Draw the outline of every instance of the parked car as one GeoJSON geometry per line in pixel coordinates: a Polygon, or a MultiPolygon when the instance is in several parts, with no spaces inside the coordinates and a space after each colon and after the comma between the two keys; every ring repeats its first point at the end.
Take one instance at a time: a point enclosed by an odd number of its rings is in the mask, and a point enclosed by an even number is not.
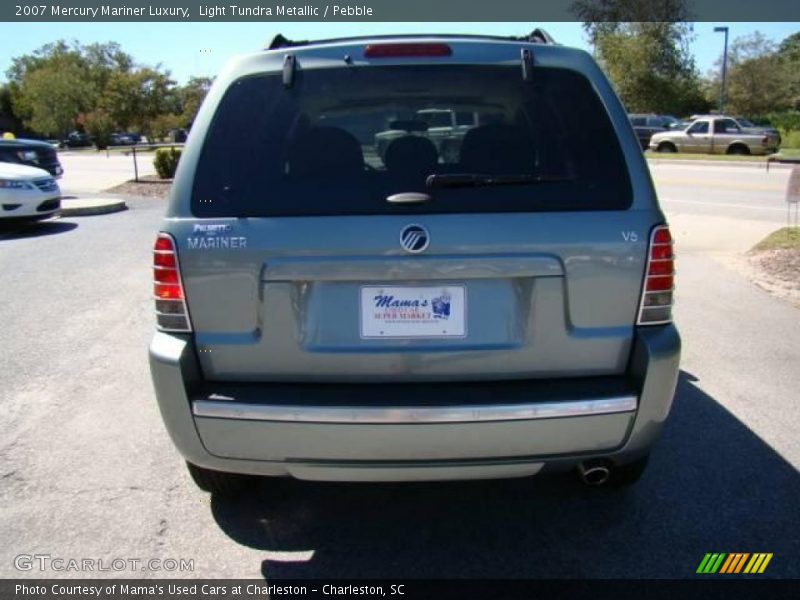
{"type": "Polygon", "coordinates": [[[33,140],[23,139],[0,139],[0,162],[22,164],[43,169],[56,178],[60,178],[63,173],[63,169],[59,161],[56,149],[50,143],[33,140]]]}
{"type": "Polygon", "coordinates": [[[141,143],[142,139],[142,135],[138,133],[134,132],[124,132],[122,135],[127,139],[133,144],[137,144],[141,143]]]}
{"type": "Polygon", "coordinates": [[[142,137],[140,134],[131,132],[113,132],[110,136],[109,145],[112,146],[135,145],[141,142],[142,137]]]}
{"type": "Polygon", "coordinates": [[[217,78],[194,123],[153,252],[155,332],[149,350],[151,374],[163,421],[197,485],[216,494],[238,491],[255,475],[336,481],[387,481],[531,476],[541,471],[576,469],[586,484],[628,485],[638,480],[669,412],[679,370],[680,337],[672,321],[673,259],[671,236],[624,108],[592,56],[583,51],[548,43],[549,37],[535,32],[528,39],[479,36],[395,36],[295,43],[279,37],[269,50],[235,59],[217,78]],[[456,156],[443,156],[430,139],[409,133],[392,140],[381,160],[375,139],[392,117],[443,107],[476,114],[478,124],[466,132],[456,156]]]}
{"type": "Polygon", "coordinates": [[[650,149],[659,152],[673,153],[678,152],[689,153],[757,155],[774,152],[777,148],[777,139],[765,133],[751,133],[742,128],[734,119],[723,116],[702,117],[695,120],[684,130],[664,132],[653,135],[649,145],[650,149]]]}
{"type": "Polygon", "coordinates": [[[111,146],[134,145],[135,143],[132,137],[127,134],[118,132],[113,132],[110,137],[109,144],[111,146]]]}
{"type": "Polygon", "coordinates": [[[669,124],[669,129],[675,131],[680,130],[684,130],[691,125],[692,121],[690,120],[679,120],[675,122],[669,124]]]}
{"type": "Polygon", "coordinates": [[[69,134],[61,143],[61,147],[68,148],[75,148],[88,147],[92,146],[93,142],[92,138],[87,134],[82,132],[74,131],[69,134]]]}
{"type": "Polygon", "coordinates": [[[673,129],[676,125],[680,123],[679,119],[671,115],[661,115],[660,117],[665,128],[668,129],[673,129]]]}
{"type": "Polygon", "coordinates": [[[188,130],[183,128],[179,128],[175,129],[171,129],[168,133],[168,141],[174,143],[185,143],[187,139],[188,135],[188,130]]]}
{"type": "Polygon", "coordinates": [[[630,114],[629,118],[642,148],[646,150],[653,134],[665,131],[669,128],[670,121],[663,117],[653,114],[630,114]]]}
{"type": "Polygon", "coordinates": [[[45,170],[16,163],[0,162],[0,220],[9,219],[24,219],[37,220],[52,216],[60,210],[60,189],[55,179],[45,170]]]}

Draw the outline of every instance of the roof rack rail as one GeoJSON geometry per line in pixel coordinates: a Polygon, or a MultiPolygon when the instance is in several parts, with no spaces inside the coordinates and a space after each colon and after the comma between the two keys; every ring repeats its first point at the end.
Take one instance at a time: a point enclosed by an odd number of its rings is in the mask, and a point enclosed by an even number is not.
{"type": "Polygon", "coordinates": [[[538,44],[557,45],[556,41],[543,28],[535,28],[530,34],[523,36],[500,36],[469,34],[389,34],[370,36],[360,36],[314,40],[291,40],[279,33],[271,41],[265,50],[299,47],[311,45],[366,40],[395,39],[428,37],[458,39],[480,39],[500,41],[508,41],[525,42],[538,44]]]}

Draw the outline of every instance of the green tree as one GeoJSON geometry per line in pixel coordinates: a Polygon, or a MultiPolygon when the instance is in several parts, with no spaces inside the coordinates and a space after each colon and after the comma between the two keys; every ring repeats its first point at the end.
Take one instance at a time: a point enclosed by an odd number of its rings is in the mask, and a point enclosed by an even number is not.
{"type": "Polygon", "coordinates": [[[55,64],[63,64],[68,61],[77,64],[82,63],[80,52],[76,41],[71,45],[64,40],[61,40],[46,44],[35,50],[30,54],[12,58],[12,63],[6,73],[8,80],[13,84],[21,85],[23,79],[26,73],[31,72],[42,67],[55,64]]]}
{"type": "Polygon", "coordinates": [[[194,120],[201,105],[211,86],[213,79],[208,77],[191,77],[186,85],[182,86],[178,92],[181,105],[181,118],[183,127],[191,127],[194,120]]]}
{"type": "Polygon", "coordinates": [[[191,78],[185,86],[178,88],[170,73],[158,65],[153,67],[139,65],[115,42],[82,45],[76,41],[59,40],[42,46],[31,53],[13,58],[7,73],[8,83],[4,88],[11,111],[22,119],[25,125],[41,133],[64,135],[77,123],[106,130],[111,122],[112,129],[135,130],[148,136],[163,136],[165,127],[173,128],[190,125],[211,84],[211,79],[203,77],[191,78]]]}
{"type": "Polygon", "coordinates": [[[119,44],[113,42],[91,44],[80,49],[90,77],[98,90],[104,90],[113,73],[127,72],[134,68],[134,60],[130,55],[124,52],[119,44]]]}
{"type": "Polygon", "coordinates": [[[154,120],[160,116],[179,112],[179,105],[175,90],[175,83],[170,77],[168,72],[163,72],[157,68],[141,67],[125,71],[115,71],[110,77],[99,101],[99,107],[110,115],[116,124],[124,130],[133,128],[149,136],[154,120]]]}
{"type": "Polygon", "coordinates": [[[168,136],[170,131],[174,129],[179,129],[183,127],[184,121],[182,115],[170,114],[162,114],[153,119],[150,123],[149,135],[151,140],[156,141],[161,141],[168,136]]]}
{"type": "Polygon", "coordinates": [[[78,114],[88,109],[93,92],[92,84],[85,79],[79,66],[73,63],[45,66],[26,74],[20,87],[20,95],[27,110],[26,125],[32,129],[50,136],[57,135],[62,139],[74,127],[75,119],[78,114]]]}
{"type": "Polygon", "coordinates": [[[0,85],[0,138],[5,132],[19,133],[21,129],[21,121],[14,112],[11,100],[11,93],[8,84],[0,85]]]}
{"type": "Polygon", "coordinates": [[[0,85],[0,114],[8,120],[16,120],[11,101],[11,92],[8,84],[0,85]]]}
{"type": "Polygon", "coordinates": [[[63,128],[81,120],[82,113],[89,112],[96,108],[98,98],[113,73],[130,69],[134,62],[116,42],[100,43],[83,46],[76,41],[70,42],[60,40],[42,46],[29,54],[13,58],[11,66],[7,71],[9,93],[14,111],[24,119],[26,125],[41,133],[67,133],[63,128]]]}
{"type": "Polygon", "coordinates": [[[149,136],[155,119],[162,115],[177,114],[180,109],[179,100],[176,90],[176,82],[172,79],[169,71],[162,71],[159,64],[155,68],[143,67],[137,72],[138,78],[138,89],[141,93],[142,103],[142,110],[138,116],[137,123],[141,132],[149,136]]]}
{"type": "MultiPolygon", "coordinates": [[[[737,37],[731,45],[728,56],[728,70],[726,86],[726,113],[750,116],[764,115],[769,112],[787,110],[791,105],[790,80],[792,76],[786,62],[782,61],[775,44],[758,31],[750,35],[737,37]]],[[[717,63],[717,69],[712,75],[708,91],[719,90],[720,81],[719,68],[721,64],[721,58],[717,63]]]]}
{"type": "Polygon", "coordinates": [[[582,21],[591,43],[596,46],[599,37],[610,34],[617,34],[623,32],[630,23],[672,23],[675,27],[675,31],[681,35],[685,34],[691,16],[686,0],[661,0],[657,2],[643,2],[639,0],[576,0],[571,6],[572,13],[582,21]]]}
{"type": "Polygon", "coordinates": [[[572,5],[573,12],[584,21],[584,27],[594,47],[596,57],[630,112],[654,112],[681,115],[707,110],[707,103],[689,46],[692,33],[691,25],[684,21],[690,17],[685,0],[666,0],[656,3],[644,3],[637,0],[579,0],[572,5]]]}
{"type": "Polygon", "coordinates": [[[682,25],[673,23],[638,22],[625,24],[612,33],[606,32],[597,35],[595,48],[598,60],[615,87],[622,101],[630,112],[651,112],[681,115],[704,110],[706,103],[693,60],[686,47],[686,30],[682,25]]]}
{"type": "Polygon", "coordinates": [[[11,116],[12,112],[10,96],[10,91],[7,85],[0,85],[0,114],[7,115],[11,116]]]}
{"type": "Polygon", "coordinates": [[[98,149],[105,149],[110,143],[112,134],[115,128],[115,124],[111,116],[105,111],[101,109],[97,109],[87,114],[84,119],[84,126],[87,132],[93,139],[98,149]]]}
{"type": "Polygon", "coordinates": [[[780,61],[784,69],[785,75],[786,90],[788,97],[788,102],[792,109],[796,111],[800,110],[800,31],[785,38],[779,45],[777,51],[780,61]]]}
{"type": "Polygon", "coordinates": [[[784,58],[792,60],[800,61],[800,32],[797,32],[788,36],[779,44],[778,49],[779,54],[784,58]]]}
{"type": "Polygon", "coordinates": [[[124,130],[129,129],[141,111],[141,100],[138,88],[138,82],[135,74],[129,71],[117,71],[110,74],[98,101],[98,108],[109,116],[118,127],[124,130]]]}
{"type": "MultiPolygon", "coordinates": [[[[64,77],[59,77],[52,90],[54,98],[50,98],[45,81],[46,75],[32,76],[36,72],[46,68],[45,73],[56,74],[60,72],[67,73],[76,79],[76,87],[83,89],[88,78],[79,52],[75,46],[61,40],[43,46],[30,54],[13,58],[11,66],[7,71],[8,85],[12,109],[23,121],[26,126],[38,130],[37,124],[51,120],[46,117],[47,106],[58,102],[57,98],[70,95],[64,84],[64,77]]],[[[51,122],[46,130],[39,133],[53,132],[57,134],[59,126],[54,126],[51,122]]],[[[60,114],[55,119],[63,123],[64,119],[60,114]]],[[[80,104],[85,104],[85,98],[80,104]]],[[[77,117],[77,112],[71,118],[77,117]]]]}

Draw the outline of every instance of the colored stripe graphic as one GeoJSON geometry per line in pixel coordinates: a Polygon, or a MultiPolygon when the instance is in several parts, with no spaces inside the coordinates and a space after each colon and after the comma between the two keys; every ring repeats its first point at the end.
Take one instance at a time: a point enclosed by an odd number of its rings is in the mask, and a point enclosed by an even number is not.
{"type": "Polygon", "coordinates": [[[726,553],[707,553],[697,569],[696,573],[712,574],[716,573],[726,556],[726,553]]]}
{"type": "Polygon", "coordinates": [[[735,561],[738,555],[736,554],[729,554],[727,558],[720,569],[720,573],[728,573],[731,566],[735,561]]]}
{"type": "Polygon", "coordinates": [[[710,573],[716,573],[718,570],[721,564],[726,556],[726,553],[720,553],[718,557],[711,567],[710,573]]]}
{"type": "Polygon", "coordinates": [[[745,562],[750,555],[749,553],[742,553],[741,557],[736,566],[735,571],[731,571],[738,574],[742,569],[745,563],[745,562]]]}
{"type": "Polygon", "coordinates": [[[744,573],[749,574],[757,571],[753,570],[758,568],[763,559],[763,555],[759,553],[754,553],[750,560],[745,568],[744,573]]]}
{"type": "Polygon", "coordinates": [[[705,568],[707,564],[709,561],[711,555],[710,553],[706,553],[703,559],[698,567],[696,571],[696,573],[705,573],[705,568]]]}
{"type": "Polygon", "coordinates": [[[750,561],[744,571],[744,573],[759,574],[763,573],[773,556],[773,553],[754,553],[750,561]]]}
{"type": "Polygon", "coordinates": [[[731,553],[728,560],[720,571],[720,573],[728,574],[739,573],[748,557],[750,556],[749,553],[731,553]]]}
{"type": "Polygon", "coordinates": [[[748,574],[762,574],[773,557],[773,553],[706,553],[700,564],[697,568],[696,573],[701,574],[737,574],[741,573],[748,574]]]}
{"type": "Polygon", "coordinates": [[[765,558],[760,567],[758,573],[763,573],[773,556],[773,553],[768,553],[765,558]]]}

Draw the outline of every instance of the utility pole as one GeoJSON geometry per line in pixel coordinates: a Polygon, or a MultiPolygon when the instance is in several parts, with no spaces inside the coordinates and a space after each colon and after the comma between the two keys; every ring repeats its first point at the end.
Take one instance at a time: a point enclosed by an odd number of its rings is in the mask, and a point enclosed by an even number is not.
{"type": "Polygon", "coordinates": [[[720,33],[724,33],[724,48],[722,66],[722,76],[720,92],[719,111],[721,115],[725,113],[726,87],[727,60],[728,50],[728,40],[729,28],[726,26],[714,27],[714,32],[720,33]]]}

